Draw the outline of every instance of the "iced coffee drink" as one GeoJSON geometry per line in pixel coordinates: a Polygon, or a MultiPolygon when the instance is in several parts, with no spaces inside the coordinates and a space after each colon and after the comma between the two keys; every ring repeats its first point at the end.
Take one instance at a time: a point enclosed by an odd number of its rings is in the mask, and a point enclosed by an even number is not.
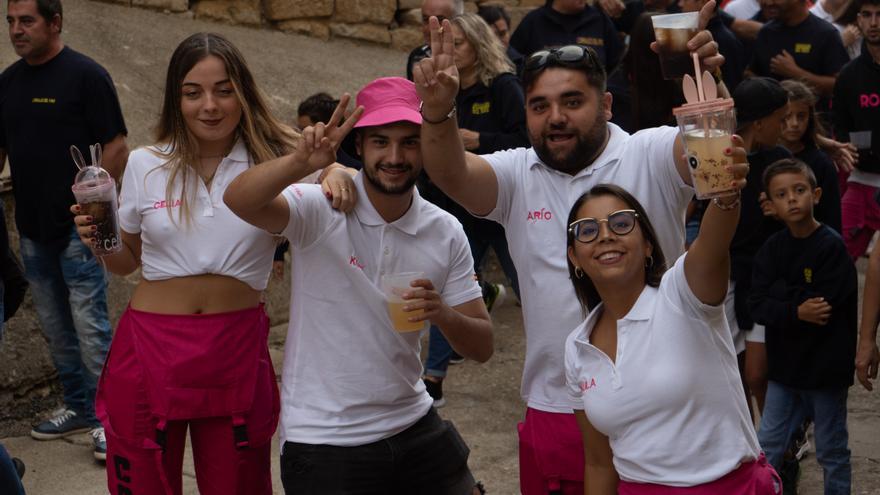
{"type": "Polygon", "coordinates": [[[659,15],[651,17],[658,47],[661,69],[664,79],[672,79],[681,78],[692,71],[692,65],[690,53],[687,46],[688,41],[694,37],[698,31],[699,14],[697,12],[678,14],[659,15]]]}
{"type": "Polygon", "coordinates": [[[735,129],[735,113],[733,100],[718,98],[713,100],[683,105],[672,110],[677,119],[686,149],[687,158],[697,199],[706,199],[734,194],[736,190],[733,185],[734,175],[726,168],[733,163],[731,157],[725,154],[726,150],[732,146],[731,138],[735,129]]]}
{"type": "Polygon", "coordinates": [[[115,180],[103,169],[96,166],[83,167],[77,175],[72,190],[83,215],[91,216],[96,227],[94,238],[96,242],[93,250],[96,255],[101,256],[112,254],[118,252],[122,246],[117,215],[117,197],[115,180]]]}

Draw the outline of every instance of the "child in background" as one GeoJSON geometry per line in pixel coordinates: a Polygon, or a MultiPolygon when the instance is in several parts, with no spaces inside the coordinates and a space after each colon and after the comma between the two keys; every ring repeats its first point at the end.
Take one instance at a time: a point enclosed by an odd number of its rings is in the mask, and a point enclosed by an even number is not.
{"type": "Polygon", "coordinates": [[[788,107],[788,94],[775,79],[757,77],[742,81],[733,93],[737,117],[737,134],[742,137],[750,166],[746,185],[742,192],[742,203],[740,220],[730,248],[731,256],[731,282],[725,303],[725,307],[736,350],[740,354],[740,366],[744,377],[746,394],[754,396],[758,411],[751,411],[756,419],[763,408],[766,389],[766,354],[764,348],[764,326],[755,324],[748,310],[747,298],[750,292],[754,256],[769,237],[783,227],[773,216],[768,201],[763,199],[762,174],[769,165],[781,159],[792,157],[789,151],[778,145],[788,107]]]}
{"type": "Polygon", "coordinates": [[[764,188],[778,218],[785,223],[785,229],[771,236],[755,256],[752,286],[748,301],[751,314],[756,322],[765,325],[769,383],[758,438],[769,462],[778,471],[782,470],[783,457],[796,431],[808,416],[814,419],[817,459],[825,472],[825,494],[850,494],[851,469],[846,420],[848,388],[853,384],[857,326],[858,287],[856,270],[838,233],[814,219],[813,210],[823,194],[812,171],[807,165],[797,159],[783,159],[769,166],[763,174],[764,188]]]}
{"type": "Polygon", "coordinates": [[[814,92],[805,84],[796,80],[781,81],[782,86],[789,94],[789,112],[786,117],[780,144],[786,148],[798,159],[806,163],[814,173],[818,185],[822,190],[821,199],[814,210],[815,218],[820,222],[841,233],[841,205],[837,171],[828,155],[817,147],[816,140],[818,136],[826,134],[821,124],[816,118],[815,105],[818,100],[814,92]]]}

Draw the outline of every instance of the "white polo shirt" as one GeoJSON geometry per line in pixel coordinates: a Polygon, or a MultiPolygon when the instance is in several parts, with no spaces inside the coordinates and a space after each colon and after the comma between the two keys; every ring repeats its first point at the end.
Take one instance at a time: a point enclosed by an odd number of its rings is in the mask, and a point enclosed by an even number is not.
{"type": "Polygon", "coordinates": [[[722,306],[703,305],[692,292],[684,273],[684,254],[664,276],[658,288],[646,287],[628,314],[617,322],[616,362],[590,343],[589,336],[602,311],[602,305],[597,306],[583,323],[571,333],[565,344],[565,365],[569,391],[579,402],[593,426],[609,438],[615,468],[622,479],[633,482],[656,483],[673,486],[692,486],[716,480],[737,468],[740,463],[757,459],[760,448],[745,400],[732,339],[722,306]]]}
{"type": "Polygon", "coordinates": [[[497,206],[487,217],[504,225],[511,255],[517,269],[522,299],[527,345],[521,392],[529,407],[548,412],[571,413],[576,404],[566,391],[562,359],[564,343],[569,331],[584,320],[568,274],[566,248],[567,215],[576,199],[592,187],[601,183],[613,183],[632,193],[648,212],[667,260],[673,260],[683,252],[685,211],[694,191],[681,180],[673,159],[673,146],[679,130],[671,127],[643,130],[631,136],[613,124],[609,124],[610,138],[604,151],[588,168],[573,176],[553,170],[542,163],[533,149],[520,148],[483,156],[493,168],[497,177],[499,189],[497,206]]]}
{"type": "Polygon", "coordinates": [[[380,275],[415,271],[424,272],[448,306],[457,306],[483,296],[475,278],[469,246],[461,225],[455,218],[423,199],[415,191],[410,209],[396,222],[386,223],[371,204],[363,185],[363,173],[355,177],[359,200],[352,213],[344,214],[332,209],[318,186],[296,184],[283,191],[290,208],[290,221],[283,233],[292,243],[292,288],[289,329],[285,347],[282,388],[281,440],[294,442],[346,446],[362,445],[392,436],[419,421],[433,405],[421,379],[419,332],[399,333],[393,329],[380,285],[380,275]]]}
{"type": "Polygon", "coordinates": [[[256,290],[264,290],[267,285],[277,238],[266,232],[243,221],[230,210],[223,201],[224,192],[233,179],[253,165],[246,147],[240,139],[218,166],[209,191],[197,174],[190,173],[187,195],[190,201],[191,222],[187,225],[179,216],[182,186],[178,179],[170,204],[165,198],[169,169],[163,166],[167,160],[156,154],[157,147],[141,148],[131,153],[123,176],[119,208],[120,228],[127,233],[140,234],[142,242],[142,275],[145,280],[162,280],[178,277],[206,274],[226,275],[241,280],[256,290]],[[174,220],[168,217],[169,208],[174,220]]]}

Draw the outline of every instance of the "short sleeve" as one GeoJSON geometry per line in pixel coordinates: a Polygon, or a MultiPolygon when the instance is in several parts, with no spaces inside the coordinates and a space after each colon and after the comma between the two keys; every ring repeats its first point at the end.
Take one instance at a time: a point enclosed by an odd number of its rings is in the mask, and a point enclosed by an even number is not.
{"type": "Polygon", "coordinates": [[[575,340],[578,333],[580,333],[581,325],[566,338],[564,353],[564,371],[566,383],[566,389],[570,397],[577,401],[581,400],[583,393],[580,384],[580,376],[581,372],[575,340]]]}
{"type": "Polygon", "coordinates": [[[451,262],[447,277],[442,290],[441,297],[446,304],[452,307],[460,305],[482,297],[482,293],[474,272],[474,265],[468,241],[460,225],[456,225],[454,230],[455,234],[452,240],[450,258],[451,262]]]}
{"type": "Polygon", "coordinates": [[[137,163],[137,157],[140,152],[134,152],[130,154],[128,162],[123,175],[119,200],[119,220],[121,229],[126,232],[132,234],[139,234],[141,231],[141,225],[142,219],[139,206],[140,202],[140,188],[144,186],[143,182],[144,178],[140,172],[140,168],[137,163]]]}
{"type": "Polygon", "coordinates": [[[330,225],[333,217],[333,212],[319,185],[307,184],[292,184],[281,193],[289,205],[289,217],[288,224],[281,233],[290,241],[292,246],[299,248],[307,248],[320,238],[330,225]]]}
{"type": "Polygon", "coordinates": [[[493,169],[498,183],[498,196],[495,209],[484,217],[504,225],[507,224],[511,209],[515,192],[518,182],[517,177],[520,171],[521,153],[528,153],[527,149],[518,149],[501,151],[487,155],[481,155],[493,169]]]}
{"type": "Polygon", "coordinates": [[[661,282],[660,292],[673,307],[686,316],[702,320],[713,319],[724,315],[724,309],[723,305],[714,306],[706,304],[699,300],[692,290],[686,278],[684,269],[687,252],[678,258],[673,266],[664,275],[661,282]]]}
{"type": "Polygon", "coordinates": [[[825,71],[823,75],[837,75],[840,71],[849,61],[849,56],[843,44],[840,33],[835,29],[828,31],[826,43],[822,43],[826,50],[826,55],[822,58],[825,62],[825,71]]]}
{"type": "Polygon", "coordinates": [[[115,87],[109,74],[102,67],[98,66],[88,72],[84,85],[85,99],[85,119],[93,136],[101,143],[108,143],[121,134],[128,135],[115,87]]]}

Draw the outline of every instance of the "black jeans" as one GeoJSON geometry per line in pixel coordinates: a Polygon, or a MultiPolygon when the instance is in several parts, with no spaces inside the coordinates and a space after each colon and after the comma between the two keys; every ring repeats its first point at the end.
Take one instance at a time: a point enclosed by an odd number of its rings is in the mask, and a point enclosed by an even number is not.
{"type": "Polygon", "coordinates": [[[281,477],[286,495],[374,495],[397,494],[442,495],[466,495],[471,493],[475,484],[474,479],[467,466],[468,448],[451,422],[442,420],[432,408],[423,418],[402,432],[383,440],[355,447],[345,447],[285,442],[282,449],[281,462],[281,477]]]}

